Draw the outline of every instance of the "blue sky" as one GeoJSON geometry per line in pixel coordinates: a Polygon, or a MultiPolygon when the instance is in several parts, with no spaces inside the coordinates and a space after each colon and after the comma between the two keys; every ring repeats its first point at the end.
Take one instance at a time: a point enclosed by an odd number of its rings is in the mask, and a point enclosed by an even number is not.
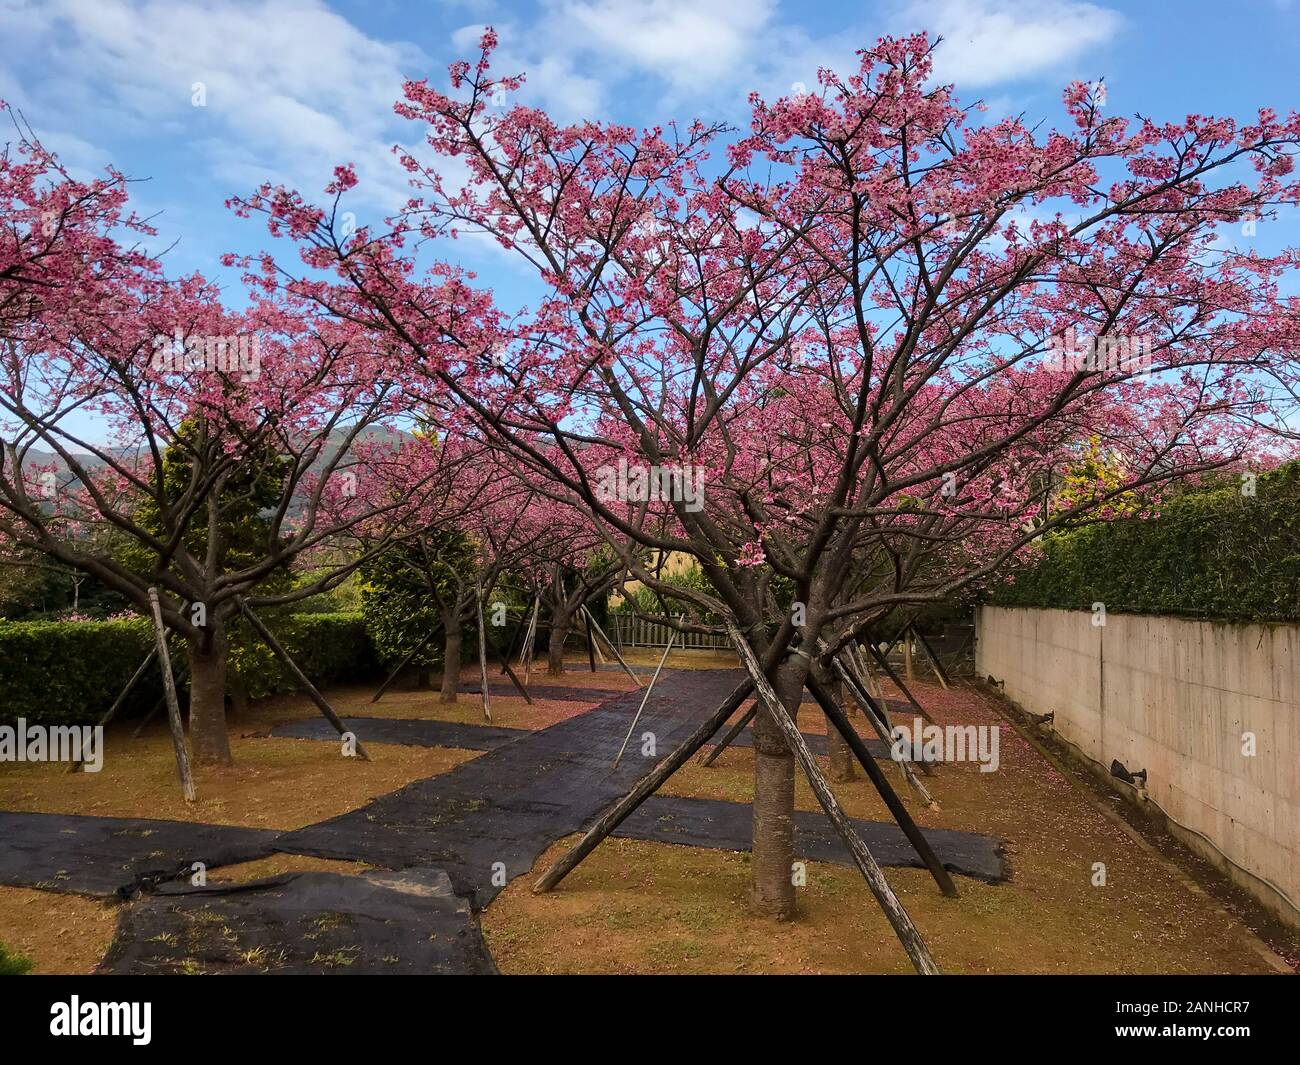
{"type": "MultiPolygon", "coordinates": [[[[219,277],[218,255],[264,245],[261,227],[232,217],[222,201],[269,178],[318,194],[337,162],[355,162],[363,181],[349,203],[365,221],[384,215],[405,195],[405,179],[388,148],[419,133],[390,111],[404,76],[444,78],[449,60],[468,54],[485,22],[498,27],[500,67],[529,75],[522,99],[546,106],[560,118],[596,117],[639,125],[700,116],[742,123],[748,91],[781,96],[798,81],[813,86],[819,64],[848,69],[855,49],[883,34],[925,29],[943,36],[938,75],[955,83],[962,100],[985,99],[993,115],[1017,110],[1052,121],[1058,118],[1060,89],[1073,78],[1107,79],[1108,105],[1118,113],[1179,117],[1191,111],[1249,116],[1262,104],[1285,111],[1300,107],[1300,82],[1294,74],[1300,34],[1300,0],[1101,2],[1002,0],[898,0],[799,4],[765,0],[547,0],[532,4],[490,0],[221,0],[213,4],[174,0],[0,0],[0,97],[10,100],[74,170],[89,174],[110,161],[137,179],[135,202],[156,220],[172,274],[197,269],[219,277]],[[205,85],[206,106],[192,106],[194,83],[205,85]]],[[[461,241],[457,253],[507,295],[523,283],[517,269],[493,249],[461,241]]]]}

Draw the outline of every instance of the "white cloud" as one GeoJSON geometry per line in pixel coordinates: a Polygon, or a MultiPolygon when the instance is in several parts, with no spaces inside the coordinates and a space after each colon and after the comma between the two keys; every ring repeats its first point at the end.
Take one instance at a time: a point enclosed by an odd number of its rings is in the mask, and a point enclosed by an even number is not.
{"type": "MultiPolygon", "coordinates": [[[[1115,11],[1085,0],[1048,0],[1032,6],[1020,0],[887,0],[873,13],[848,5],[842,25],[813,33],[797,22],[802,12],[792,2],[779,7],[776,0],[734,0],[726,4],[695,0],[544,0],[540,15],[533,23],[493,20],[503,43],[493,65],[502,72],[526,71],[530,84],[522,98],[549,108],[562,120],[606,116],[600,109],[635,89],[635,102],[651,112],[742,116],[749,90],[771,97],[787,94],[797,81],[815,91],[817,69],[827,67],[846,73],[857,67],[856,50],[872,45],[881,34],[924,31],[945,38],[936,55],[936,76],[955,82],[960,94],[1039,76],[1073,76],[1063,69],[1117,36],[1123,21],[1115,11]]],[[[459,44],[474,44],[482,26],[467,27],[459,44]]]]}
{"type": "Polygon", "coordinates": [[[725,4],[702,3],[697,0],[553,0],[547,20],[555,34],[565,33],[584,50],[597,52],[655,74],[676,85],[696,86],[715,78],[730,79],[741,66],[749,62],[772,21],[776,6],[773,0],[733,0],[725,4]]]}
{"type": "MultiPolygon", "coordinates": [[[[364,186],[358,191],[379,206],[392,207],[407,195],[405,176],[387,151],[404,124],[390,111],[406,72],[424,70],[428,64],[413,46],[374,40],[316,0],[231,0],[201,6],[161,0],[55,0],[38,8],[10,4],[0,7],[0,37],[22,40],[44,57],[43,78],[27,83],[24,104],[33,122],[48,127],[53,117],[71,112],[119,135],[146,137],[165,133],[198,146],[203,156],[198,162],[235,192],[247,191],[254,175],[286,177],[310,195],[318,194],[338,163],[355,162],[364,186]],[[195,83],[203,84],[207,106],[192,106],[195,83]]],[[[0,63],[7,67],[23,58],[8,48],[0,63]]],[[[1,84],[21,83],[12,70],[4,69],[1,84]]]]}
{"type": "Polygon", "coordinates": [[[1055,0],[1028,5],[1021,0],[910,0],[891,22],[908,31],[923,29],[944,39],[936,54],[936,74],[944,80],[954,82],[960,94],[964,86],[978,88],[1039,75],[1079,59],[1086,51],[1112,40],[1124,22],[1116,11],[1078,0],[1055,0]]]}

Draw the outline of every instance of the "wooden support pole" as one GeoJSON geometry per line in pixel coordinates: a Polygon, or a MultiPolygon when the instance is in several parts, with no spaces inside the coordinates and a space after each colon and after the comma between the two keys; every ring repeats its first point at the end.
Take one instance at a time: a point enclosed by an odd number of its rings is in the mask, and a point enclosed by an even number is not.
{"type": "Polygon", "coordinates": [[[501,658],[504,671],[525,700],[527,704],[532,705],[532,699],[527,689],[510,666],[508,653],[502,654],[491,633],[485,630],[493,651],[501,658]]]}
{"type": "MultiPolygon", "coordinates": [[[[322,694],[299,667],[267,626],[253,612],[241,597],[236,600],[238,607],[264,642],[287,667],[302,689],[341,736],[349,733],[340,718],[322,694]]],[[[355,737],[355,753],[358,758],[369,761],[369,756],[360,739],[355,737]]]]}
{"type": "MultiPolygon", "coordinates": [[[[96,727],[102,728],[111,722],[134,688],[158,654],[156,645],[137,668],[127,683],[108,710],[97,723],[96,727]]],[[[72,773],[78,771],[84,763],[84,759],[78,759],[70,764],[67,772],[72,773]]]]}
{"type": "Polygon", "coordinates": [[[917,700],[906,685],[889,664],[886,658],[880,654],[873,644],[868,643],[868,649],[878,664],[903,694],[914,710],[928,723],[933,723],[933,720],[917,700]]]}
{"type": "Polygon", "coordinates": [[[526,687],[530,684],[531,670],[535,653],[535,641],[538,624],[538,616],[540,608],[540,595],[535,600],[534,608],[530,623],[525,647],[521,652],[521,657],[524,670],[524,683],[526,687]]]}
{"type": "Polygon", "coordinates": [[[414,658],[420,652],[430,643],[443,626],[439,620],[426,636],[401,660],[371,699],[372,704],[377,702],[392,684],[400,673],[414,658]]]}
{"type": "Polygon", "coordinates": [[[475,601],[476,607],[478,638],[479,658],[482,690],[481,692],[484,720],[491,724],[490,699],[487,665],[485,629],[483,610],[483,596],[481,580],[476,580],[476,596],[475,601]]]}
{"type": "Polygon", "coordinates": [[[702,760],[701,765],[705,767],[710,766],[717,758],[735,739],[746,726],[751,722],[757,713],[757,705],[749,709],[732,727],[726,734],[719,743],[715,744],[709,754],[702,760]]]}
{"type": "Polygon", "coordinates": [[[738,629],[729,621],[728,632],[760,700],[781,732],[787,745],[794,754],[828,818],[847,846],[855,862],[894,930],[905,951],[920,974],[936,976],[940,972],[919,932],[895,894],[876,861],[840,806],[797,726],[769,683],[755,654],[738,629]]]}
{"type": "Polygon", "coordinates": [[[944,896],[958,898],[958,891],[949,873],[939,860],[902,802],[865,746],[840,706],[810,670],[807,680],[807,686],[826,716],[845,739],[898,824],[935,880],[944,896]]]}
{"type": "Polygon", "coordinates": [[[533,893],[543,893],[552,889],[580,863],[584,858],[677,770],[689,760],[749,696],[753,689],[752,683],[746,679],[737,687],[709,718],[685,739],[681,745],[662,761],[627,794],[607,810],[585,834],[578,844],[553,863],[534,883],[532,889],[533,893]]]}
{"type": "MultiPolygon", "coordinates": [[[[523,626],[517,625],[512,633],[503,655],[497,652],[501,656],[502,665],[501,674],[505,676],[508,672],[507,667],[510,659],[513,655],[516,643],[523,631],[523,626]]],[[[494,650],[498,646],[493,643],[494,650]]]]}
{"type": "Polygon", "coordinates": [[[162,695],[157,701],[147,714],[143,717],[135,729],[132,734],[132,739],[138,739],[145,729],[152,721],[155,716],[163,709],[166,703],[166,696],[162,695]]]}
{"type": "Polygon", "coordinates": [[[148,592],[155,631],[155,649],[161,666],[164,692],[174,750],[184,798],[188,802],[195,801],[196,795],[181,717],[167,641],[166,629],[162,617],[157,587],[151,587],[148,592]]]}
{"type": "Polygon", "coordinates": [[[628,665],[591,614],[588,608],[584,605],[581,609],[592,629],[606,644],[624,670],[638,687],[642,686],[640,679],[628,665]]]}
{"type": "MultiPolygon", "coordinates": [[[[837,676],[849,686],[855,698],[864,710],[864,714],[883,743],[892,748],[893,738],[884,704],[878,703],[865,686],[860,677],[854,670],[850,669],[837,656],[831,664],[837,676]]],[[[937,811],[939,806],[927,789],[916,776],[907,760],[897,762],[904,777],[931,809],[937,811]]],[[[927,772],[929,768],[923,761],[922,769],[927,772]]]]}
{"type": "Polygon", "coordinates": [[[627,735],[614,760],[612,767],[617,768],[630,740],[641,715],[672,648],[677,632],[673,630],[661,658],[649,684],[646,688],[639,706],[630,726],[627,735]]]}
{"type": "Polygon", "coordinates": [[[594,673],[597,672],[595,657],[595,650],[590,620],[584,617],[585,630],[587,650],[589,659],[590,671],[594,673]]]}
{"type": "Polygon", "coordinates": [[[936,653],[920,631],[913,628],[914,634],[931,663],[937,678],[944,690],[950,690],[950,679],[945,668],[936,653]]]}

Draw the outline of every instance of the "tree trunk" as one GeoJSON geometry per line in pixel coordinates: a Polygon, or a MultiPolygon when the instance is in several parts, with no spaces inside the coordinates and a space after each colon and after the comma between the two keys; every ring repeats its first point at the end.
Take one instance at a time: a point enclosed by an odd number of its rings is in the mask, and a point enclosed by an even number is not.
{"type": "Polygon", "coordinates": [[[227,728],[225,703],[227,682],[228,642],[223,624],[210,618],[205,640],[188,642],[188,657],[190,676],[189,728],[194,761],[200,765],[224,765],[233,762],[227,728]]]}
{"type": "MultiPolygon", "coordinates": [[[[795,759],[780,730],[760,703],[752,728],[754,759],[752,878],[752,907],[758,915],[789,921],[795,914],[795,890],[793,882],[793,860],[795,759]]],[[[799,659],[788,659],[779,669],[773,684],[776,693],[795,721],[803,689],[805,668],[799,659]]]]}
{"type": "Polygon", "coordinates": [[[440,701],[454,704],[457,700],[461,662],[462,632],[458,616],[450,619],[444,618],[444,658],[440,697],[440,701]]]}
{"type": "Polygon", "coordinates": [[[548,647],[548,674],[554,676],[563,675],[565,671],[564,662],[564,648],[571,623],[571,616],[567,613],[563,613],[552,610],[548,647]]]}
{"type": "Polygon", "coordinates": [[[828,717],[826,721],[828,757],[828,775],[831,780],[838,783],[846,783],[855,780],[854,757],[846,739],[842,736],[828,717]]]}
{"type": "MultiPolygon", "coordinates": [[[[852,782],[855,778],[855,757],[847,741],[829,718],[824,715],[826,723],[828,758],[828,778],[834,782],[841,783],[852,782]]],[[[826,670],[818,670],[815,676],[827,691],[834,691],[838,687],[840,704],[844,709],[845,715],[851,719],[856,702],[851,699],[845,685],[841,682],[837,685],[831,673],[826,670]]]]}

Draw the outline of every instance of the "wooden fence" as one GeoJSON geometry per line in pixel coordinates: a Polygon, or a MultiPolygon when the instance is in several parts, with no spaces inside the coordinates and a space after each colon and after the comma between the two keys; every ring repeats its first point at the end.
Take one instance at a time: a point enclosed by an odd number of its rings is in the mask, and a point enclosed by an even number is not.
{"type": "MultiPolygon", "coordinates": [[[[663,619],[625,614],[610,614],[610,635],[619,648],[661,648],[666,646],[674,630],[663,619]]],[[[678,633],[673,644],[674,648],[731,650],[730,642],[724,634],[687,633],[678,633]]]]}

